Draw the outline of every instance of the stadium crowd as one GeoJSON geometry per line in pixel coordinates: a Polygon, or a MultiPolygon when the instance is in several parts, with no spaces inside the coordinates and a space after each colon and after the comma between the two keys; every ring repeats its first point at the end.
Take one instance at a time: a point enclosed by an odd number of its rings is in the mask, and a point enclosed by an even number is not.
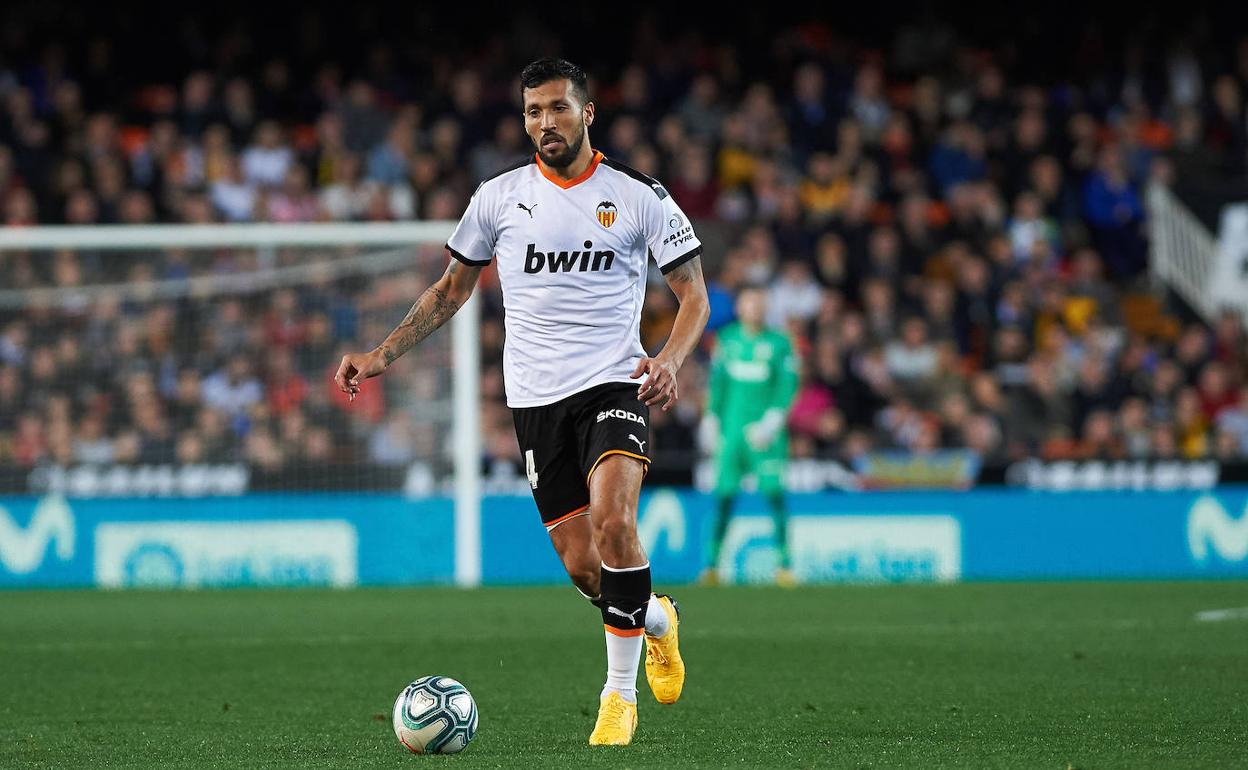
{"type": "MultiPolygon", "coordinates": [[[[725,247],[704,257],[714,310],[704,352],[682,370],[679,408],[652,416],[658,461],[691,464],[713,331],[731,320],[734,293],[745,284],[768,286],[770,324],[789,330],[803,356],[802,385],[789,419],[794,456],[849,459],[874,448],[970,448],[991,464],[1022,458],[1244,458],[1248,453],[1248,348],[1241,319],[1229,315],[1209,324],[1169,309],[1146,284],[1145,184],[1191,178],[1242,178],[1248,168],[1248,37],[1220,58],[1176,44],[1156,74],[1111,59],[1086,79],[1100,88],[1017,80],[1001,57],[950,42],[916,64],[904,29],[888,51],[849,45],[818,24],[776,31],[797,51],[769,69],[742,71],[724,40],[651,59],[640,35],[636,60],[618,71],[590,73],[598,114],[590,140],[607,154],[663,181],[709,242],[725,247]]],[[[405,362],[350,407],[329,380],[341,351],[376,345],[444,263],[437,254],[402,274],[309,283],[234,296],[113,300],[74,293],[86,285],[224,274],[256,268],[256,255],[219,249],[210,253],[0,253],[0,285],[10,302],[0,308],[0,462],[25,468],[44,463],[250,462],[262,468],[363,461],[399,466],[440,452],[447,442],[420,404],[446,394],[445,349],[405,362]],[[23,304],[13,297],[41,286],[66,290],[53,305],[23,304]]],[[[513,67],[446,61],[415,88],[379,49],[359,73],[327,61],[308,72],[277,56],[246,71],[192,69],[171,82],[99,85],[110,52],[90,47],[80,62],[55,46],[0,74],[0,208],[6,228],[39,224],[365,221],[457,218],[478,180],[532,150],[520,121],[513,67]]],[[[501,384],[501,310],[493,278],[486,276],[482,387],[486,452],[493,461],[519,459],[501,384]]],[[[675,312],[674,297],[653,274],[641,330],[647,350],[659,348],[675,312]]]]}

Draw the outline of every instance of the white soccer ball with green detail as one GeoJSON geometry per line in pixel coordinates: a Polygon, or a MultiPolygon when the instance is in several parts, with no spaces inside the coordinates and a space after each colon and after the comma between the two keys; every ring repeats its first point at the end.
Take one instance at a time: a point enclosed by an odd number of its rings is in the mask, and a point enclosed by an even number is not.
{"type": "Polygon", "coordinates": [[[475,735],[478,724],[478,713],[474,699],[467,689],[455,679],[443,676],[426,676],[414,681],[401,692],[393,707],[393,727],[396,735],[403,745],[415,754],[453,754],[463,750],[475,735]]]}

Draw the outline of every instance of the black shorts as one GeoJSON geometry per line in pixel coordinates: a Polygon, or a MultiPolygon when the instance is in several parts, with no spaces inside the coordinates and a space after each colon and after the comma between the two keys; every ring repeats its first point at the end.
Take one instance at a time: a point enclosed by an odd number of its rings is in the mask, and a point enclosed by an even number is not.
{"type": "Polygon", "coordinates": [[[590,388],[548,405],[512,409],[518,442],[534,497],[543,523],[549,529],[569,519],[587,512],[589,503],[589,480],[599,463],[610,454],[621,454],[641,460],[649,468],[649,408],[637,399],[638,385],[631,383],[608,383],[590,388]]]}

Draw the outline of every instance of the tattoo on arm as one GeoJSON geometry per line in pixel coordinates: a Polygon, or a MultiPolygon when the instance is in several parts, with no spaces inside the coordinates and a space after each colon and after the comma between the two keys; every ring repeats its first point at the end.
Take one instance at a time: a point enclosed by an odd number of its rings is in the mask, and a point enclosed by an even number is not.
{"type": "Polygon", "coordinates": [[[679,307],[668,341],[659,355],[668,355],[679,366],[696,346],[701,337],[709,315],[709,304],[707,299],[700,257],[696,257],[675,268],[665,276],[669,286],[678,297],[679,307]]]}
{"type": "Polygon", "coordinates": [[[444,324],[459,308],[462,303],[451,298],[441,289],[436,286],[430,286],[412,306],[402,321],[377,349],[383,356],[387,366],[444,324]]]}
{"type": "Polygon", "coordinates": [[[700,257],[696,257],[679,266],[666,275],[669,284],[687,284],[702,280],[702,271],[700,257]]]}

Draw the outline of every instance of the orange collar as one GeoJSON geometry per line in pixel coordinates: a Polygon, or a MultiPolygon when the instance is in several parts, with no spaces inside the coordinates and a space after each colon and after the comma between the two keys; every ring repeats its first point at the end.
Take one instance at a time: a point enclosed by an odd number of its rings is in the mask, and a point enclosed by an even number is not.
{"type": "Polygon", "coordinates": [[[544,177],[561,188],[568,189],[588,179],[594,172],[603,158],[602,152],[596,150],[587,169],[576,177],[570,180],[566,180],[560,177],[546,166],[541,160],[539,156],[535,154],[536,161],[539,169],[544,177]]]}

